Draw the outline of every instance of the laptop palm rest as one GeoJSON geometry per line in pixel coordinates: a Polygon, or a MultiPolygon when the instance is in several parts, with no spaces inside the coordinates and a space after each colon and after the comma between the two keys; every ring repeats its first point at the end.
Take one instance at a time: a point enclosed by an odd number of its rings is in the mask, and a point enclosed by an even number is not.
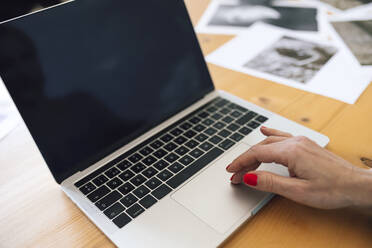
{"type": "Polygon", "coordinates": [[[172,195],[172,198],[186,208],[203,221],[218,232],[223,234],[231,228],[243,218],[247,218],[260,201],[269,196],[269,193],[260,192],[252,189],[244,185],[231,185],[230,180],[231,174],[227,173],[225,169],[227,165],[233,161],[237,157],[244,152],[249,149],[249,145],[242,143],[213,164],[194,179],[172,195]]]}

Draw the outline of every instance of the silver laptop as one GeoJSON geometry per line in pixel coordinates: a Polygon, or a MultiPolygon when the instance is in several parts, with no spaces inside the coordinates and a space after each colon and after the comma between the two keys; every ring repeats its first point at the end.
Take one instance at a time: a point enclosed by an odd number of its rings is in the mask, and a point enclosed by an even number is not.
{"type": "MultiPolygon", "coordinates": [[[[271,198],[271,194],[253,190],[243,185],[231,186],[225,167],[236,157],[264,138],[258,129],[262,124],[298,135],[305,135],[325,147],[329,138],[225,92],[215,90],[184,4],[182,0],[142,1],[93,0],[80,0],[70,2],[0,24],[0,74],[6,86],[56,181],[70,198],[107,237],[120,247],[217,247],[244,222],[255,215],[271,198]]],[[[264,164],[258,169],[271,171],[283,175],[288,175],[287,169],[279,165],[264,164]]]]}

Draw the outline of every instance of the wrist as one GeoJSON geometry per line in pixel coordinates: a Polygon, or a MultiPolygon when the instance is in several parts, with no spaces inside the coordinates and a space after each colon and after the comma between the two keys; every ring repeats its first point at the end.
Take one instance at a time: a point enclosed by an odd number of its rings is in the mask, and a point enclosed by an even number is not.
{"type": "Polygon", "coordinates": [[[348,199],[350,206],[356,208],[372,208],[372,170],[362,169],[357,167],[353,167],[350,177],[349,183],[345,185],[346,196],[348,199]]]}

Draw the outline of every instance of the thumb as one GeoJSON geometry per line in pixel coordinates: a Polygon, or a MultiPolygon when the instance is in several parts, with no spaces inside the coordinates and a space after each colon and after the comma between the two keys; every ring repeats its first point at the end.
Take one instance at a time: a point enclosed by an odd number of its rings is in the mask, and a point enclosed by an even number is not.
{"type": "Polygon", "coordinates": [[[254,171],[244,175],[243,180],[245,184],[251,187],[261,191],[270,192],[281,195],[285,197],[296,201],[300,201],[304,194],[303,194],[305,190],[306,186],[306,182],[304,180],[296,178],[289,178],[265,171],[254,171]]]}

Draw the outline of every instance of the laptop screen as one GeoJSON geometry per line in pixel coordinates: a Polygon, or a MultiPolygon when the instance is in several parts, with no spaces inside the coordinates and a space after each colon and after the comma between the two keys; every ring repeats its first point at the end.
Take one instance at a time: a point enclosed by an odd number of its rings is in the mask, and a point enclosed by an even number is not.
{"type": "Polygon", "coordinates": [[[119,148],[201,98],[214,88],[186,10],[182,0],[119,1],[115,0],[77,0],[0,25],[0,74],[28,128],[57,182],[60,182],[77,171],[83,169],[119,148]]]}

